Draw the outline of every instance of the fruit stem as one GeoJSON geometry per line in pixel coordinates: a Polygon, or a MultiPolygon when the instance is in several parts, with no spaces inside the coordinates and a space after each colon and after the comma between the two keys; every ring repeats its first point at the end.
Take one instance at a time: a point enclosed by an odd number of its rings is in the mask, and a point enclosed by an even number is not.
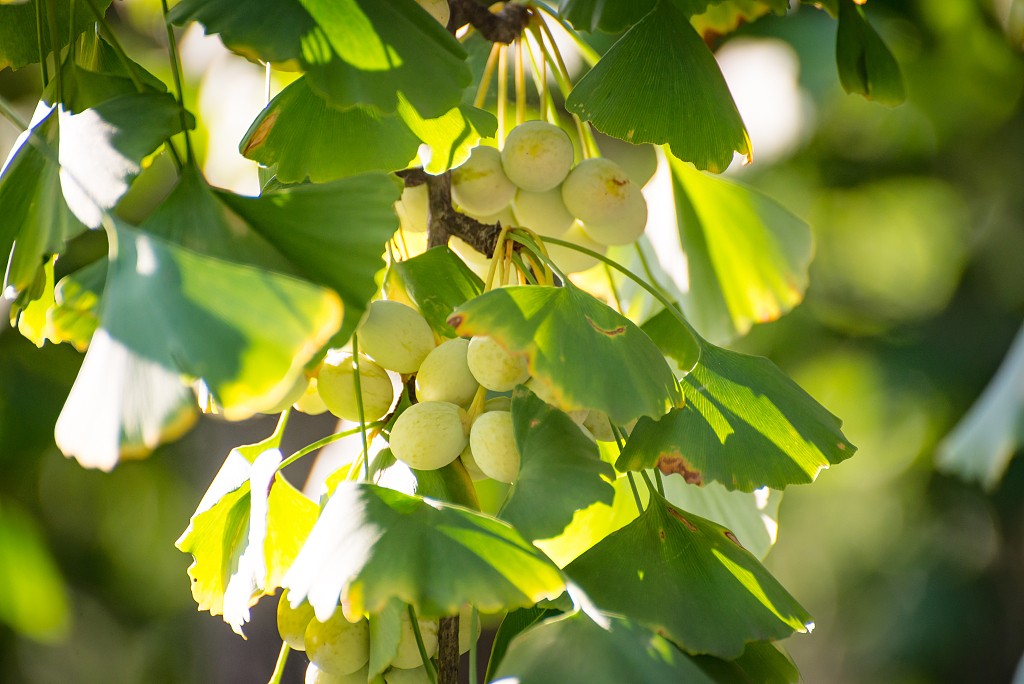
{"type": "Polygon", "coordinates": [[[491,48],[474,100],[474,107],[478,108],[482,108],[486,101],[487,92],[497,64],[501,46],[499,43],[494,43],[491,48]]]}
{"type": "Polygon", "coordinates": [[[417,646],[422,660],[424,669],[431,683],[432,684],[437,684],[437,675],[429,656],[426,651],[425,647],[414,608],[409,604],[408,611],[417,646]]]}
{"type": "Polygon", "coordinates": [[[181,65],[173,29],[168,17],[168,7],[167,0],[161,0],[162,9],[167,36],[171,69],[176,91],[177,98],[180,110],[180,120],[186,148],[186,161],[191,164],[195,164],[195,158],[188,127],[188,117],[184,102],[184,95],[182,81],[181,65]]]}
{"type": "Polygon", "coordinates": [[[552,123],[556,123],[557,119],[556,109],[548,87],[547,70],[547,63],[543,58],[537,59],[534,46],[535,36],[527,31],[523,35],[531,67],[532,78],[538,91],[539,107],[542,118],[552,123]]]}
{"type": "Polygon", "coordinates": [[[495,248],[491,256],[491,262],[485,282],[484,292],[491,291],[494,277],[498,264],[498,256],[503,248],[510,229],[508,226],[502,226],[496,242],[495,248]]]}
{"type": "Polygon", "coordinates": [[[268,684],[281,684],[289,654],[291,649],[287,643],[283,642],[276,662],[275,667],[270,679],[268,680],[268,684]]]}
{"type": "Polygon", "coordinates": [[[515,265],[520,277],[520,284],[526,284],[537,285],[539,284],[536,278],[531,271],[520,254],[513,252],[512,255],[512,260],[515,265]]]}
{"type": "Polygon", "coordinates": [[[473,400],[470,405],[467,415],[467,422],[470,426],[480,414],[485,403],[486,399],[487,389],[482,386],[477,390],[473,400]]]}
{"type": "Polygon", "coordinates": [[[658,492],[661,496],[665,495],[664,485],[662,476],[661,472],[657,467],[651,470],[654,474],[656,484],[658,492]]]}
{"type": "Polygon", "coordinates": [[[656,490],[656,488],[650,477],[645,470],[639,470],[640,474],[644,480],[649,492],[649,493],[653,494],[656,490]]]}
{"type": "MultiPolygon", "coordinates": [[[[567,277],[550,258],[544,248],[538,245],[538,242],[534,241],[536,234],[514,233],[510,233],[509,238],[527,247],[551,269],[559,278],[564,284],[567,280],[567,277]]],[[[542,238],[539,242],[541,246],[547,238],[542,238]]]]}
{"type": "Polygon", "coordinates": [[[608,279],[610,292],[615,303],[618,312],[624,315],[624,309],[621,301],[618,295],[614,279],[614,275],[609,264],[603,264],[604,270],[608,279]]]}
{"type": "MultiPolygon", "coordinates": [[[[302,457],[325,446],[341,439],[358,433],[362,429],[362,425],[339,433],[335,433],[310,444],[287,457],[277,468],[279,472],[302,457]]],[[[383,427],[385,423],[382,421],[377,421],[366,424],[365,428],[376,428],[383,427]]]]}
{"type": "Polygon", "coordinates": [[[523,40],[521,36],[514,43],[515,56],[514,67],[516,110],[516,124],[520,125],[526,121],[526,108],[527,102],[524,67],[524,59],[523,40]]]}
{"type": "Polygon", "coordinates": [[[54,79],[56,82],[56,101],[63,102],[62,62],[57,29],[57,17],[56,4],[55,0],[46,0],[46,16],[49,32],[54,64],[54,79]]]}
{"type": "Polygon", "coordinates": [[[44,45],[42,29],[44,18],[43,4],[40,2],[35,2],[36,18],[36,36],[42,83],[42,87],[45,91],[49,81],[48,67],[46,61],[46,54],[44,49],[44,45]]]}
{"type": "Polygon", "coordinates": [[[626,475],[633,494],[636,506],[639,514],[642,514],[644,511],[638,488],[636,484],[635,479],[632,472],[627,472],[626,475]]]}
{"type": "Polygon", "coordinates": [[[507,134],[507,123],[508,77],[508,47],[504,45],[499,47],[498,66],[497,111],[498,126],[497,129],[497,140],[499,148],[504,145],[505,138],[507,134]]]}
{"type": "Polygon", "coordinates": [[[370,477],[369,472],[368,442],[366,428],[366,424],[361,389],[360,369],[359,358],[358,334],[354,333],[352,338],[353,360],[353,376],[357,407],[357,412],[362,443],[364,474],[364,480],[369,481],[370,477]]]}
{"type": "Polygon", "coordinates": [[[559,24],[574,42],[580,55],[587,63],[591,67],[595,66],[601,58],[600,54],[592,47],[587,43],[583,39],[567,22],[558,15],[558,12],[545,3],[538,0],[532,0],[532,4],[536,7],[543,13],[559,24]]]}

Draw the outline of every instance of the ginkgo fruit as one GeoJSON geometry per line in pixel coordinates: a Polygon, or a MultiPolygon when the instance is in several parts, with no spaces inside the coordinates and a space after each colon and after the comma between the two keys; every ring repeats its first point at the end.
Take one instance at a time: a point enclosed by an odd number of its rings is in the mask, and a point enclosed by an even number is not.
{"type": "Polygon", "coordinates": [[[310,379],[302,396],[294,402],[293,408],[308,415],[319,415],[328,411],[327,407],[319,393],[318,386],[318,378],[315,377],[310,379]]]}
{"type": "Polygon", "coordinates": [[[518,225],[528,228],[542,236],[560,238],[573,226],[575,218],[565,206],[559,187],[543,192],[534,192],[519,190],[513,200],[513,209],[518,225]]]}
{"type": "Polygon", "coordinates": [[[383,675],[385,684],[431,684],[431,681],[424,667],[421,666],[413,669],[406,669],[394,668],[388,671],[383,675]]]}
{"type": "Polygon", "coordinates": [[[525,355],[511,353],[490,337],[478,336],[471,339],[467,353],[467,363],[472,374],[479,384],[491,391],[502,392],[511,390],[517,385],[525,382],[529,375],[528,364],[525,355]]]}
{"type": "Polygon", "coordinates": [[[412,468],[422,470],[433,470],[447,465],[456,459],[468,443],[465,426],[466,414],[462,408],[449,402],[430,401],[413,404],[400,415],[391,429],[389,445],[395,458],[412,468]]]}
{"type": "Polygon", "coordinates": [[[418,4],[434,17],[435,20],[442,26],[447,26],[450,16],[450,10],[448,0],[415,0],[418,4]]]}
{"type": "Polygon", "coordinates": [[[329,673],[317,667],[315,663],[310,662],[307,667],[304,680],[304,684],[367,684],[369,677],[369,666],[365,666],[353,673],[345,674],[337,674],[329,673]]]}
{"type": "MultiPolygon", "coordinates": [[[[546,245],[549,256],[559,269],[568,274],[580,272],[589,269],[600,262],[597,258],[569,247],[548,243],[546,245]]],[[[571,228],[560,239],[571,242],[603,256],[607,252],[608,247],[593,240],[583,231],[579,222],[575,222],[571,228]]]]}
{"type": "MultiPolygon", "coordinates": [[[[327,357],[323,363],[317,379],[317,389],[328,410],[334,415],[345,420],[356,421],[360,419],[355,382],[355,358],[350,354],[334,354],[327,357]]],[[[394,400],[394,391],[391,379],[383,368],[364,356],[360,355],[359,364],[359,380],[364,420],[369,421],[377,420],[387,414],[394,400]]]]}
{"type": "Polygon", "coordinates": [[[626,193],[625,205],[616,217],[606,221],[588,221],[582,222],[582,227],[585,233],[595,241],[603,245],[614,246],[631,244],[642,236],[646,228],[648,217],[648,206],[642,194],[634,185],[631,190],[626,193]]]}
{"type": "Polygon", "coordinates": [[[507,178],[502,166],[500,152],[495,148],[484,146],[474,148],[468,160],[452,171],[452,198],[466,213],[484,216],[497,213],[509,205],[518,187],[507,178]]]}
{"type": "Polygon", "coordinates": [[[428,189],[426,184],[411,186],[405,186],[400,198],[395,204],[395,208],[398,215],[402,229],[410,232],[421,233],[426,232],[428,227],[428,208],[429,204],[428,189]]]}
{"type": "Polygon", "coordinates": [[[636,196],[643,200],[642,194],[637,186],[633,184],[622,167],[609,159],[601,158],[591,158],[583,161],[574,167],[562,185],[562,197],[568,210],[578,219],[585,224],[592,223],[603,224],[620,219],[628,214],[636,196]]]}
{"type": "Polygon", "coordinates": [[[574,161],[574,149],[569,136],[559,127],[544,121],[529,121],[515,127],[509,132],[501,152],[501,160],[506,176],[518,187],[531,192],[544,192],[559,186],[569,173],[574,161]]]}
{"type": "Polygon", "coordinates": [[[435,344],[433,333],[429,325],[420,313],[411,307],[396,301],[375,300],[368,307],[367,314],[357,331],[360,350],[384,368],[400,373],[414,373],[435,344]]]}
{"type": "Polygon", "coordinates": [[[288,599],[288,591],[286,590],[279,599],[277,607],[277,623],[279,633],[282,639],[293,650],[305,651],[305,631],[310,622],[314,617],[313,607],[307,601],[303,601],[297,608],[292,608],[288,599]]]}
{"type": "MultiPolygon", "coordinates": [[[[391,663],[394,668],[409,669],[422,666],[423,662],[415,636],[411,621],[407,612],[403,612],[401,618],[401,636],[396,654],[391,663]]],[[[438,646],[438,625],[436,621],[418,619],[417,624],[424,647],[428,657],[432,657],[436,654],[438,646]]]]}
{"type": "Polygon", "coordinates": [[[319,622],[314,618],[307,627],[304,638],[307,656],[319,669],[331,674],[344,675],[356,672],[369,662],[369,633],[368,622],[364,619],[354,623],[347,620],[341,610],[336,610],[326,622],[319,622]]]}
{"type": "Polygon", "coordinates": [[[500,482],[511,483],[518,478],[520,463],[520,455],[515,444],[511,413],[506,411],[492,411],[481,414],[473,423],[470,434],[470,443],[474,460],[478,468],[489,477],[500,482]]]}
{"type": "Polygon", "coordinates": [[[468,366],[467,356],[470,343],[468,339],[456,338],[444,342],[429,353],[421,365],[416,378],[416,396],[419,401],[445,401],[466,407],[474,398],[479,386],[468,366]]]}

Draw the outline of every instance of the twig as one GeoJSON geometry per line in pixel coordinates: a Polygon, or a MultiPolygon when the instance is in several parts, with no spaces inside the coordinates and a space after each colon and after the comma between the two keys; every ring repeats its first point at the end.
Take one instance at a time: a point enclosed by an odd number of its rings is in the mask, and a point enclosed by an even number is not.
{"type": "Polygon", "coordinates": [[[429,175],[419,167],[398,172],[408,187],[426,184],[428,189],[428,223],[427,248],[446,245],[450,237],[457,236],[485,256],[491,257],[501,230],[500,223],[486,224],[455,210],[451,201],[451,177],[449,172],[438,175],[429,175]]]}
{"type": "Polygon", "coordinates": [[[460,659],[459,650],[459,615],[441,618],[439,622],[438,637],[439,650],[437,655],[438,663],[438,684],[457,684],[459,677],[459,663],[460,659]]]}
{"type": "Polygon", "coordinates": [[[493,42],[509,44],[519,36],[529,22],[531,14],[529,8],[510,2],[495,14],[475,0],[449,0],[450,17],[447,29],[453,33],[459,28],[467,24],[471,25],[485,38],[493,42]]]}

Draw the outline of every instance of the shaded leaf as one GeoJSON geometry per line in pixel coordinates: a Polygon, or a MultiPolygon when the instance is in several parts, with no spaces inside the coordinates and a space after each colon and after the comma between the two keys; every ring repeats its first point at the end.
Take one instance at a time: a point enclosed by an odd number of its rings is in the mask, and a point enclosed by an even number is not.
{"type": "Polygon", "coordinates": [[[276,165],[276,177],[284,183],[299,183],[307,180],[320,183],[356,175],[370,171],[391,171],[403,168],[416,156],[419,140],[401,119],[358,106],[343,110],[332,107],[309,87],[305,77],[296,80],[277,95],[253,122],[239,146],[242,155],[268,167],[276,165]]]}
{"type": "Polygon", "coordinates": [[[678,386],[663,356],[649,338],[633,323],[575,286],[567,284],[563,287],[517,286],[492,290],[459,307],[449,321],[461,336],[490,335],[510,351],[527,354],[532,375],[547,385],[562,410],[595,409],[603,411],[617,424],[626,424],[643,415],[658,417],[679,403],[680,396],[678,386]]]}
{"type": "Polygon", "coordinates": [[[406,607],[401,601],[391,600],[384,609],[379,612],[369,615],[370,649],[368,669],[368,675],[371,680],[386,670],[397,655],[402,633],[402,616],[407,613],[406,607]]]}
{"type": "Polygon", "coordinates": [[[308,598],[321,622],[331,616],[339,602],[349,619],[383,610],[393,598],[411,604],[424,619],[456,614],[467,602],[486,612],[531,605],[542,599],[558,597],[565,587],[559,570],[507,524],[457,506],[436,502],[431,503],[385,488],[363,483],[341,483],[322,511],[320,518],[284,582],[294,606],[308,598]]]}
{"type": "Polygon", "coordinates": [[[729,661],[707,656],[694,656],[693,661],[719,684],[797,684],[800,680],[799,672],[788,656],[768,642],[752,642],[747,645],[742,655],[734,660],[729,661]]]}
{"type": "Polygon", "coordinates": [[[698,338],[686,331],[673,313],[667,309],[663,309],[641,325],[641,329],[654,341],[665,356],[675,362],[681,374],[690,372],[696,365],[700,357],[701,343],[698,338]]]}
{"type": "Polygon", "coordinates": [[[410,468],[395,458],[390,449],[384,449],[377,456],[371,466],[374,483],[410,495],[433,499],[463,506],[475,510],[480,510],[480,504],[471,478],[459,459],[443,467],[432,470],[419,470],[410,468]]]}
{"type": "Polygon", "coordinates": [[[170,9],[169,18],[173,23],[182,24],[193,19],[202,24],[208,34],[220,34],[222,40],[228,48],[252,60],[279,64],[298,59],[301,52],[301,40],[315,31],[316,23],[298,0],[248,0],[244,4],[228,0],[183,0],[170,9]]]}
{"type": "Polygon", "coordinates": [[[654,494],[646,511],[634,522],[609,536],[566,568],[567,573],[601,609],[620,613],[647,625],[689,652],[711,654],[730,659],[741,655],[747,642],[779,639],[814,627],[809,615],[727,529],[675,507],[654,494]]]}
{"type": "Polygon", "coordinates": [[[629,30],[576,85],[567,98],[566,107],[604,133],[632,143],[667,143],[675,156],[716,173],[724,171],[732,161],[734,151],[751,158],[750,141],[720,69],[711,52],[684,15],[669,2],[660,1],[655,9],[629,30]]]}
{"type": "Polygon", "coordinates": [[[680,383],[687,403],[657,421],[640,419],[615,466],[620,471],[657,467],[667,474],[677,473],[690,483],[717,481],[729,488],[750,491],[766,486],[780,490],[789,484],[812,483],[820,470],[851,457],[856,449],[841,432],[841,421],[826,410],[767,359],[733,352],[704,343],[699,364],[680,383]]]}
{"type": "Polygon", "coordinates": [[[444,337],[455,337],[456,333],[447,321],[455,308],[481,294],[484,283],[447,245],[430,249],[410,259],[391,263],[384,281],[384,292],[388,298],[406,303],[418,309],[436,333],[444,337]]]}
{"type": "Polygon", "coordinates": [[[713,684],[714,680],[707,675],[685,654],[679,651],[666,639],[627,618],[602,613],[592,618],[581,611],[573,614],[552,618],[521,633],[511,644],[496,673],[497,682],[515,682],[519,684],[563,684],[567,682],[586,682],[590,684],[620,684],[624,682],[676,682],[682,684],[713,684]]]}
{"type": "Polygon", "coordinates": [[[1000,481],[1013,456],[1024,444],[1024,327],[1022,327],[996,374],[968,412],[938,446],[937,453],[937,466],[940,470],[957,475],[969,481],[978,481],[991,492],[1000,481]]]}
{"type": "Polygon", "coordinates": [[[619,33],[636,23],[655,7],[657,0],[567,0],[559,5],[559,14],[571,23],[578,30],[593,32],[599,30],[609,33],[619,33]]]}
{"type": "Polygon", "coordinates": [[[532,606],[511,611],[505,615],[496,631],[487,663],[486,682],[491,682],[494,677],[494,673],[500,664],[512,640],[521,633],[536,624],[548,618],[561,614],[558,610],[536,606],[532,606]]]}
{"type": "Polygon", "coordinates": [[[862,9],[852,0],[839,0],[836,58],[840,82],[846,92],[860,94],[869,99],[885,105],[894,106],[901,104],[906,98],[905,86],[899,64],[879,35],[867,20],[862,9]]]}
{"type": "Polygon", "coordinates": [[[572,520],[576,511],[598,502],[611,506],[615,492],[609,482],[615,478],[614,468],[599,458],[597,445],[581,432],[569,416],[551,407],[522,385],[514,390],[511,408],[515,441],[521,460],[519,476],[513,484],[500,516],[509,522],[528,540],[545,539],[559,535],[572,520]]]}
{"type": "Polygon", "coordinates": [[[688,287],[681,299],[682,309],[696,329],[714,341],[722,343],[746,333],[753,324],[775,320],[801,302],[808,283],[807,273],[813,250],[812,235],[808,225],[768,197],[750,188],[701,173],[684,162],[669,156],[680,241],[687,258],[688,287]]]}
{"type": "MultiPolygon", "coordinates": [[[[0,70],[10,67],[18,69],[26,65],[38,62],[40,54],[36,21],[36,4],[42,0],[31,0],[22,4],[0,3],[0,70]]],[[[95,19],[89,8],[83,3],[79,3],[75,6],[74,21],[71,23],[71,3],[67,0],[58,0],[53,4],[56,8],[56,33],[59,42],[58,47],[63,48],[72,34],[76,36],[94,25],[95,19]]],[[[42,30],[43,56],[48,55],[53,49],[50,40],[50,31],[42,30]]],[[[105,12],[112,0],[97,0],[93,3],[100,12],[105,12]]]]}

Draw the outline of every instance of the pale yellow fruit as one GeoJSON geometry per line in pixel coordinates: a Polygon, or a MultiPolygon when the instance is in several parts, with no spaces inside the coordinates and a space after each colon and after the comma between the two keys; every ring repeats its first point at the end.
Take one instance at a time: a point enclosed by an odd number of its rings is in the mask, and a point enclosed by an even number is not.
{"type": "Polygon", "coordinates": [[[467,212],[467,215],[482,223],[490,225],[499,224],[504,227],[519,225],[513,212],[511,205],[508,205],[496,213],[484,215],[478,215],[467,212]]]}
{"type": "Polygon", "coordinates": [[[325,672],[311,662],[307,667],[304,684],[367,684],[369,676],[369,670],[368,665],[353,673],[347,674],[333,674],[325,672]]]}
{"type": "Polygon", "coordinates": [[[407,669],[393,668],[384,674],[384,679],[386,684],[430,684],[430,680],[424,667],[421,666],[413,669],[407,669]]]}
{"type": "Polygon", "coordinates": [[[562,197],[568,210],[583,223],[605,223],[616,220],[627,211],[631,195],[639,192],[639,188],[633,184],[622,167],[610,160],[603,158],[591,158],[580,162],[570,173],[562,185],[562,197]]]}
{"type": "MultiPolygon", "coordinates": [[[[548,243],[546,246],[550,257],[557,267],[567,274],[576,273],[586,270],[600,263],[599,259],[571,248],[548,243]]],[[[577,221],[561,239],[565,240],[586,248],[603,256],[608,250],[607,246],[596,242],[584,233],[578,221],[577,221]]]]}
{"type": "Polygon", "coordinates": [[[466,213],[484,216],[497,213],[509,205],[516,191],[516,186],[505,175],[501,162],[501,155],[496,148],[482,146],[474,148],[469,159],[460,166],[452,171],[452,198],[466,213]]]}
{"type": "Polygon", "coordinates": [[[513,209],[518,225],[528,228],[542,236],[560,238],[571,228],[575,219],[565,206],[559,187],[543,192],[531,192],[520,189],[513,200],[513,209]]]}
{"type": "Polygon", "coordinates": [[[298,608],[292,608],[288,599],[287,589],[279,599],[277,609],[277,622],[279,633],[283,641],[289,645],[293,650],[305,651],[305,632],[308,625],[314,617],[314,609],[307,601],[303,601],[298,608]]]}
{"type": "Polygon", "coordinates": [[[420,313],[411,307],[395,301],[375,300],[368,307],[367,314],[357,331],[360,350],[384,368],[400,373],[414,373],[427,355],[435,346],[433,333],[429,325],[420,313]]]}
{"type": "Polygon", "coordinates": [[[470,371],[467,361],[469,339],[456,338],[444,342],[429,353],[421,365],[416,377],[416,396],[419,401],[445,401],[466,407],[472,400],[480,386],[470,371]]]}
{"type": "Polygon", "coordinates": [[[505,411],[494,411],[481,414],[473,423],[470,434],[470,443],[474,459],[479,469],[489,477],[503,483],[512,483],[518,478],[520,463],[520,456],[515,444],[511,414],[505,411]]]}
{"type": "Polygon", "coordinates": [[[485,279],[490,268],[492,260],[479,252],[474,248],[457,236],[453,236],[449,238],[449,246],[478,277],[485,279]]]}
{"type": "Polygon", "coordinates": [[[648,218],[648,209],[646,201],[640,191],[634,185],[628,194],[622,211],[614,218],[607,221],[590,221],[581,223],[585,233],[595,241],[601,244],[611,246],[631,244],[641,237],[645,230],[648,218]]]}
{"type": "MultiPolygon", "coordinates": [[[[411,621],[407,612],[403,612],[401,619],[401,637],[396,655],[391,664],[394,668],[410,669],[422,666],[422,658],[415,637],[411,621]]],[[[437,621],[417,620],[424,648],[429,658],[436,654],[438,646],[438,625],[437,621]]]]}
{"type": "Polygon", "coordinates": [[[568,135],[559,127],[544,121],[529,121],[515,127],[509,132],[501,152],[501,159],[506,176],[517,186],[531,192],[543,192],[559,186],[569,173],[574,161],[574,149],[568,135]]]}
{"type": "MultiPolygon", "coordinates": [[[[321,398],[329,411],[337,417],[352,421],[359,421],[359,414],[355,384],[355,366],[354,357],[346,354],[335,354],[325,359],[317,378],[317,388],[321,398]]],[[[363,408],[363,418],[367,421],[377,420],[387,414],[394,400],[394,389],[390,378],[383,368],[360,354],[359,366],[360,392],[363,408]]]]}
{"type": "Polygon", "coordinates": [[[468,349],[467,362],[470,370],[477,382],[489,390],[499,392],[512,390],[515,386],[524,382],[529,376],[528,363],[525,355],[511,353],[490,337],[478,336],[471,339],[468,349]]]}
{"type": "Polygon", "coordinates": [[[453,403],[432,401],[414,404],[403,412],[395,422],[390,434],[390,447],[394,457],[412,468],[422,470],[431,470],[443,467],[456,459],[468,443],[465,426],[465,411],[453,403]]]}
{"type": "Polygon", "coordinates": [[[477,481],[488,479],[486,474],[481,471],[474,458],[472,452],[471,444],[467,444],[460,454],[460,459],[464,467],[472,480],[477,481]]]}
{"type": "Polygon", "coordinates": [[[326,622],[321,623],[314,618],[307,627],[305,634],[305,644],[307,656],[321,670],[329,674],[344,675],[357,672],[367,664],[369,659],[369,627],[365,619],[352,623],[345,618],[341,610],[337,610],[326,622]]]}
{"type": "Polygon", "coordinates": [[[396,213],[398,214],[401,226],[403,230],[416,233],[422,233],[426,231],[428,226],[428,208],[429,204],[428,189],[426,184],[405,187],[400,198],[395,204],[396,213]]]}
{"type": "Polygon", "coordinates": [[[484,411],[499,411],[497,410],[507,411],[511,411],[511,397],[507,396],[497,396],[486,400],[484,404],[484,411]]]}
{"type": "Polygon", "coordinates": [[[302,396],[294,402],[293,408],[308,415],[319,415],[329,410],[318,392],[318,378],[311,378],[302,396]]]}
{"type": "Polygon", "coordinates": [[[417,3],[433,16],[436,21],[442,26],[446,27],[450,17],[450,9],[448,4],[448,0],[416,0],[417,3]]]}
{"type": "Polygon", "coordinates": [[[611,442],[615,441],[615,437],[610,425],[607,415],[603,412],[598,410],[590,410],[582,423],[598,441],[611,442]]]}

